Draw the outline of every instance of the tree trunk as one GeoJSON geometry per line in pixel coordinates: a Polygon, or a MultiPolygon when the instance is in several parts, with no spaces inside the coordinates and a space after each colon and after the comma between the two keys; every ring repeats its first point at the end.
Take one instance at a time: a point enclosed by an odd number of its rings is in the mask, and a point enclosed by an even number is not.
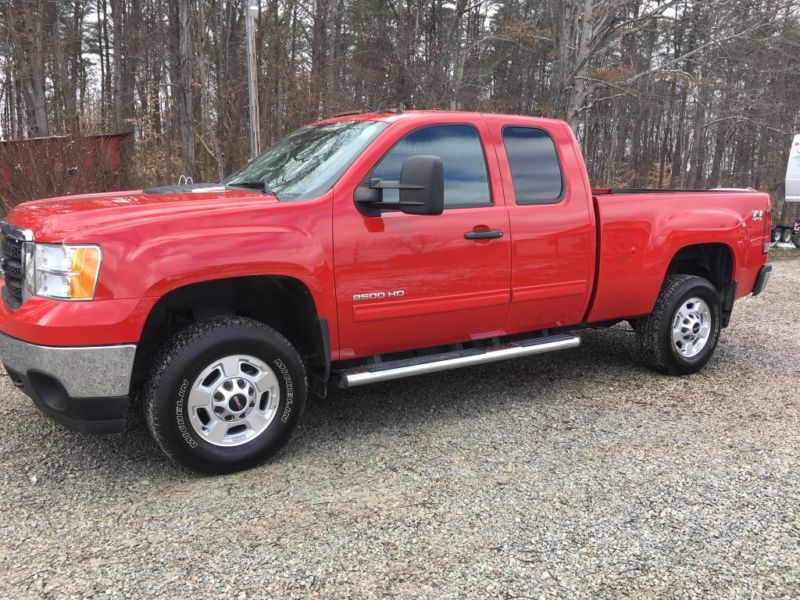
{"type": "Polygon", "coordinates": [[[21,81],[23,90],[29,106],[29,126],[31,135],[38,137],[49,136],[49,131],[47,113],[47,104],[45,94],[45,60],[43,44],[45,38],[43,28],[44,0],[39,0],[35,6],[25,4],[21,9],[21,23],[23,27],[21,38],[12,29],[9,33],[16,38],[21,49],[22,76],[21,81]]]}
{"type": "Polygon", "coordinates": [[[179,72],[180,70],[179,101],[182,172],[185,176],[193,178],[195,173],[195,137],[194,114],[194,92],[193,88],[194,80],[195,55],[194,36],[194,17],[191,4],[186,1],[179,2],[180,52],[179,72]]]}

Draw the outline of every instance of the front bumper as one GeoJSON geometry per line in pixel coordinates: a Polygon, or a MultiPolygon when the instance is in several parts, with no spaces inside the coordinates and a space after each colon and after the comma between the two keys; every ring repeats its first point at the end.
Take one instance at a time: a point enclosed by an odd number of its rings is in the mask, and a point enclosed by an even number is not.
{"type": "Polygon", "coordinates": [[[0,357],[14,384],[30,397],[41,411],[71,429],[83,432],[123,432],[128,409],[130,381],[136,349],[134,344],[106,346],[80,347],[60,347],[36,345],[0,333],[0,357]]]}
{"type": "Polygon", "coordinates": [[[769,280],[771,273],[772,269],[772,265],[768,264],[764,264],[759,271],[752,293],[753,296],[756,296],[760,294],[766,286],[769,280]]]}

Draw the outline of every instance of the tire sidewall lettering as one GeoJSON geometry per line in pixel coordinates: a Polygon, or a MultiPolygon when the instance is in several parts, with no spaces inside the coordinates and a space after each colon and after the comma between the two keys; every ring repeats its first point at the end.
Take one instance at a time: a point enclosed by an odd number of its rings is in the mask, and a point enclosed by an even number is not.
{"type": "Polygon", "coordinates": [[[273,363],[280,373],[283,379],[285,388],[285,402],[281,417],[281,422],[285,424],[289,421],[292,413],[294,401],[294,389],[293,380],[288,368],[284,362],[280,359],[275,359],[273,363]]]}
{"type": "Polygon", "coordinates": [[[193,449],[197,448],[198,444],[187,428],[185,420],[185,410],[187,406],[186,393],[190,385],[188,379],[183,379],[177,393],[176,412],[176,422],[180,435],[186,444],[193,449]]]}

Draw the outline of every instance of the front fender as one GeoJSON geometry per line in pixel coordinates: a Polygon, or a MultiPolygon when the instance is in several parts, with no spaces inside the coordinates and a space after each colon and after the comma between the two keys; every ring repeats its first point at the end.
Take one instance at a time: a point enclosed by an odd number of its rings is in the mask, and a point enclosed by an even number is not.
{"type": "Polygon", "coordinates": [[[266,227],[246,227],[212,228],[197,231],[195,235],[176,238],[169,237],[149,240],[127,256],[125,270],[132,270],[141,276],[127,277],[115,283],[115,297],[160,297],[178,288],[198,282],[238,277],[272,275],[292,277],[304,283],[313,292],[323,289],[332,272],[332,266],[323,246],[306,232],[291,226],[270,226],[266,227]]]}
{"type": "Polygon", "coordinates": [[[96,295],[97,300],[158,298],[178,288],[198,282],[235,277],[272,275],[291,277],[300,281],[308,288],[321,312],[329,307],[333,299],[333,263],[330,197],[312,201],[279,203],[268,207],[256,205],[252,208],[243,208],[242,204],[188,213],[162,214],[159,218],[122,228],[102,232],[101,239],[93,238],[102,246],[103,256],[96,295]]]}
{"type": "Polygon", "coordinates": [[[266,208],[261,204],[250,209],[238,206],[178,215],[172,221],[168,216],[126,229],[105,232],[99,241],[103,251],[103,257],[96,296],[97,300],[137,299],[140,305],[152,307],[158,299],[179,288],[206,281],[252,276],[281,276],[295,279],[307,287],[313,298],[319,318],[328,320],[332,327],[336,327],[330,197],[310,201],[278,203],[266,208]]]}

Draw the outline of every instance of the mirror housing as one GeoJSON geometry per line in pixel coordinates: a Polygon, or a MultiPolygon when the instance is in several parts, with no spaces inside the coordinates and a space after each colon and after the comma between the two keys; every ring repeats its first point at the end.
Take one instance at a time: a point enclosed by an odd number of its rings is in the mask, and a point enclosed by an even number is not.
{"type": "Polygon", "coordinates": [[[399,184],[400,210],[406,214],[431,215],[441,215],[444,207],[444,184],[443,163],[438,157],[427,155],[419,155],[410,157],[403,162],[399,184]]]}
{"type": "Polygon", "coordinates": [[[438,157],[429,155],[411,156],[402,163],[400,181],[386,181],[376,178],[367,179],[356,190],[354,199],[361,212],[369,216],[379,216],[383,210],[399,210],[407,214],[424,215],[441,215],[444,207],[444,184],[443,163],[438,157]],[[384,205],[382,199],[382,189],[399,189],[399,202],[384,205]]]}

